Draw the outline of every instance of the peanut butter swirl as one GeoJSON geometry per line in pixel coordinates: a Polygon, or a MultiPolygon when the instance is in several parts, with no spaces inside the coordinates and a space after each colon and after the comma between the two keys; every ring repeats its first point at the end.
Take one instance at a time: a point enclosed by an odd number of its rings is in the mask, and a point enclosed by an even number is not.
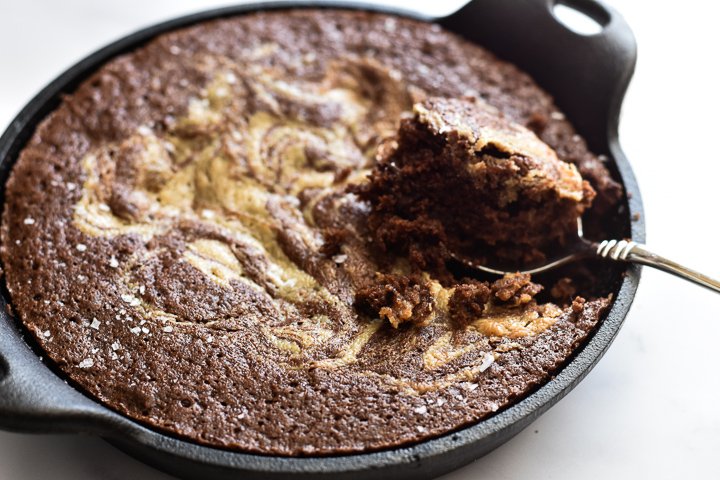
{"type": "MultiPolygon", "coordinates": [[[[88,154],[82,162],[86,176],[80,201],[75,205],[74,223],[84,234],[112,239],[120,235],[137,234],[148,242],[179,235],[183,254],[173,261],[188,264],[222,289],[244,291],[251,302],[269,306],[257,324],[272,346],[290,357],[302,356],[321,368],[341,368],[353,363],[381,324],[378,319],[358,317],[347,289],[361,287],[374,266],[361,273],[350,271],[345,285],[338,285],[321,272],[344,268],[341,254],[328,258],[319,252],[324,242],[315,214],[318,204],[336,210],[339,204],[355,201],[347,186],[364,180],[380,144],[391,140],[402,114],[410,110],[412,96],[401,75],[369,58],[343,58],[331,62],[322,81],[315,83],[289,82],[268,70],[249,66],[243,77],[237,67],[220,71],[200,94],[188,102],[187,115],[178,119],[172,129],[161,135],[143,125],[129,137],[88,154]],[[374,78],[379,84],[365,84],[363,78],[374,78]],[[326,348],[329,340],[337,344],[330,353],[326,348]]],[[[487,316],[469,327],[496,337],[516,337],[541,333],[561,311],[548,315],[535,310],[487,316]]],[[[163,325],[198,322],[213,326],[223,315],[189,319],[168,307],[161,297],[152,294],[152,285],[144,285],[145,296],[136,307],[147,321],[163,325]]],[[[143,282],[132,271],[154,264],[162,253],[163,247],[139,251],[121,270],[126,290],[131,291],[143,282]]],[[[452,297],[453,291],[434,281],[434,298],[452,297]]],[[[434,344],[427,348],[435,353],[424,368],[433,369],[443,348],[434,344]]],[[[448,308],[444,306],[432,317],[442,324],[448,308]]],[[[273,49],[267,44],[257,51],[256,58],[273,49]]],[[[479,347],[468,345],[455,350],[465,353],[479,347]]],[[[459,354],[447,351],[447,362],[459,354]]],[[[409,379],[397,379],[411,390],[409,379]]]]}

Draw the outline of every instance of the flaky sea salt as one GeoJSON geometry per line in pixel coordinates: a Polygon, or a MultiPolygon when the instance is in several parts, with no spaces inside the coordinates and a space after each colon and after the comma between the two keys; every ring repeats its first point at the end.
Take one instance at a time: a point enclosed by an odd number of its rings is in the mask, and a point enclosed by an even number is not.
{"type": "Polygon", "coordinates": [[[166,326],[161,330],[166,333],[171,333],[173,331],[173,327],[171,326],[166,326]]]}
{"type": "Polygon", "coordinates": [[[23,223],[26,225],[32,225],[36,222],[35,221],[33,218],[29,217],[26,218],[25,218],[23,223]]]}
{"type": "Polygon", "coordinates": [[[46,338],[49,338],[51,336],[51,332],[49,330],[45,330],[47,331],[44,331],[42,335],[46,338]]]}
{"type": "Polygon", "coordinates": [[[483,372],[489,368],[495,360],[495,358],[493,354],[489,352],[484,355],[482,362],[479,367],[479,372],[483,372]]]}
{"type": "Polygon", "coordinates": [[[87,246],[84,244],[80,243],[76,245],[76,249],[81,252],[85,252],[87,250],[87,246]]]}
{"type": "Polygon", "coordinates": [[[110,258],[108,265],[112,268],[116,268],[119,266],[119,262],[114,256],[110,258]]]}
{"type": "Polygon", "coordinates": [[[142,327],[141,329],[142,333],[147,334],[151,331],[146,327],[142,327]]]}
{"type": "Polygon", "coordinates": [[[141,330],[141,328],[139,327],[134,327],[130,329],[131,333],[135,334],[136,335],[140,334],[141,330]]]}
{"type": "Polygon", "coordinates": [[[420,415],[425,415],[427,412],[427,407],[423,405],[423,406],[416,407],[414,410],[414,412],[420,415]]]}
{"type": "Polygon", "coordinates": [[[116,351],[120,349],[121,347],[121,345],[116,341],[111,344],[111,349],[114,351],[116,351]]]}
{"type": "Polygon", "coordinates": [[[344,263],[347,259],[349,257],[345,254],[337,254],[332,257],[332,259],[335,263],[340,264],[344,263]]]}
{"type": "Polygon", "coordinates": [[[94,364],[94,360],[91,358],[87,358],[83,360],[78,364],[79,367],[84,369],[92,367],[94,364]]]}
{"type": "Polygon", "coordinates": [[[144,136],[148,136],[152,135],[153,132],[151,128],[147,126],[143,125],[142,125],[137,128],[137,132],[141,135],[144,136]]]}
{"type": "Polygon", "coordinates": [[[121,294],[121,298],[124,302],[128,303],[131,306],[139,306],[141,303],[140,299],[137,298],[132,295],[128,294],[121,294]]]}
{"type": "Polygon", "coordinates": [[[90,324],[90,328],[94,329],[95,330],[99,330],[101,323],[97,318],[93,318],[91,323],[90,324]]]}

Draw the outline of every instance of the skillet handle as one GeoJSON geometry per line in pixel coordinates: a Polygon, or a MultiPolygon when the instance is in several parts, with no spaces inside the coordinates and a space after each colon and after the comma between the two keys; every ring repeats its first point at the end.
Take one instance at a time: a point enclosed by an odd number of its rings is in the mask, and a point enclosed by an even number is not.
{"type": "Polygon", "coordinates": [[[514,63],[527,72],[545,89],[553,94],[556,103],[586,140],[592,151],[608,154],[608,145],[616,142],[621,103],[636,64],[636,43],[630,28],[618,12],[597,0],[473,0],[456,12],[436,21],[446,28],[470,40],[486,47],[502,58],[514,63]],[[590,17],[604,27],[599,34],[584,35],[573,32],[558,21],[553,13],[553,7],[559,2],[590,17]]]}
{"type": "Polygon", "coordinates": [[[113,420],[110,412],[73,389],[51,371],[25,343],[10,317],[4,313],[0,316],[0,428],[13,431],[32,433],[76,433],[80,432],[106,434],[110,433],[113,420]]]}

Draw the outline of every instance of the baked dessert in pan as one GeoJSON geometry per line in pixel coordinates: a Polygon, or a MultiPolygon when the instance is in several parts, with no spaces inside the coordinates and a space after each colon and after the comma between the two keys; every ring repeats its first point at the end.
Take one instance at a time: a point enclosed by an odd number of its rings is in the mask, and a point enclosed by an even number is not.
{"type": "MultiPolygon", "coordinates": [[[[574,215],[589,209],[601,217],[617,203],[623,191],[546,95],[525,73],[437,26],[385,14],[328,10],[261,13],[212,21],[162,35],[141,48],[108,62],[42,123],[22,153],[7,184],[2,230],[2,260],[13,308],[54,364],[82,389],[110,407],[149,426],[202,444],[248,452],[282,455],[324,455],[367,451],[414,443],[469,425],[515,402],[550,378],[601,320],[615,278],[556,279],[542,287],[527,277],[514,276],[491,283],[470,279],[444,264],[442,252],[416,243],[385,243],[378,215],[378,167],[411,143],[411,129],[427,123],[424,113],[471,104],[470,118],[494,108],[505,126],[537,146],[549,145],[540,164],[565,169],[572,185],[567,191],[546,184],[545,192],[562,192],[574,215]],[[594,283],[593,294],[584,296],[575,284],[594,283]]],[[[426,136],[455,144],[461,125],[451,123],[426,136]]],[[[516,233],[502,239],[531,252],[537,240],[519,242],[516,233]]],[[[456,226],[428,240],[463,238],[456,226]]],[[[566,231],[568,222],[560,222],[554,233],[566,231]]],[[[515,157],[533,157],[518,148],[515,157]]]]}

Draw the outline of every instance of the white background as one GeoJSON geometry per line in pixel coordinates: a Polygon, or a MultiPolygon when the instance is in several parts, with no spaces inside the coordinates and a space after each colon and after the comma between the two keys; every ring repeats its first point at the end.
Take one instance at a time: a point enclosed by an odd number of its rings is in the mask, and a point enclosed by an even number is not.
{"type": "MultiPolygon", "coordinates": [[[[720,375],[717,367],[720,362],[720,296],[667,275],[646,269],[631,314],[614,345],[588,378],[554,408],[510,442],[475,463],[445,477],[452,480],[529,478],[536,479],[675,478],[720,479],[720,375]]],[[[720,278],[720,255],[717,250],[720,161],[720,30],[716,21],[720,10],[710,0],[661,1],[617,0],[609,2],[621,11],[634,30],[639,44],[639,62],[633,84],[625,102],[621,130],[622,143],[639,180],[645,204],[649,246],[661,253],[720,278]]],[[[0,0],[0,131],[41,87],[77,60],[105,44],[136,29],[173,16],[229,3],[197,0],[125,0],[121,1],[65,0],[0,0]]],[[[165,479],[170,478],[120,453],[99,439],[79,436],[25,435],[0,432],[0,479],[165,479]]],[[[405,5],[434,14],[448,13],[464,1],[415,1],[405,5]]]]}

